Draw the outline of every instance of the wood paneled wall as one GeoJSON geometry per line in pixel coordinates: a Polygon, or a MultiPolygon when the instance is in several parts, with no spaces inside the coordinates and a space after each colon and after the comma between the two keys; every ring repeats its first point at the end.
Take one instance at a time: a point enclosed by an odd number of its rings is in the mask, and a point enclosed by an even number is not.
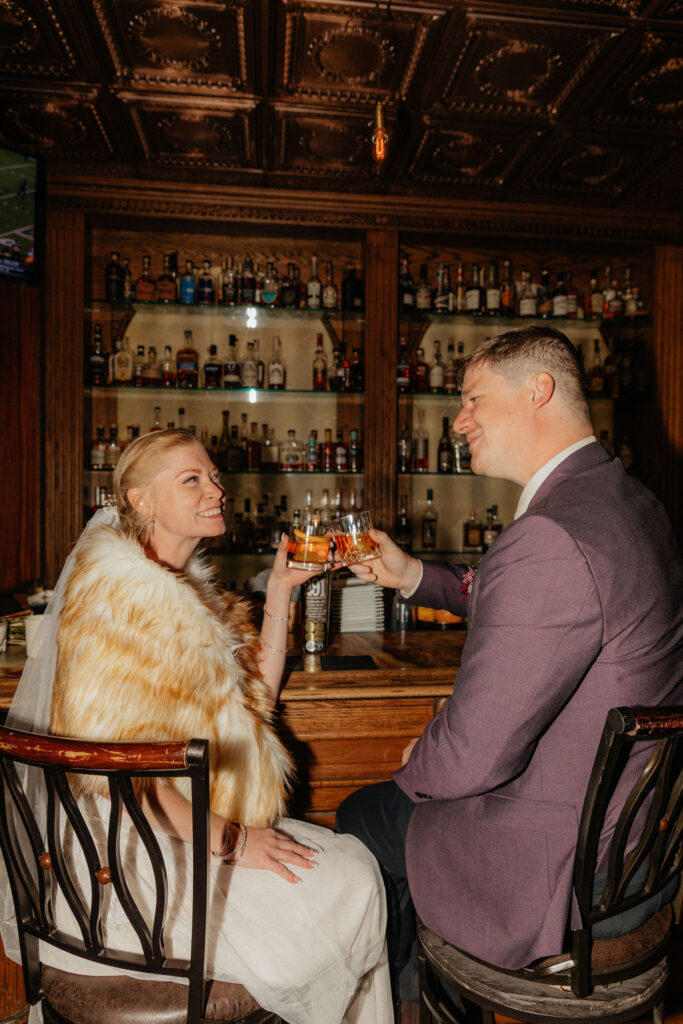
{"type": "Polygon", "coordinates": [[[0,284],[0,305],[3,315],[0,349],[2,356],[2,372],[0,376],[0,409],[2,413],[2,443],[0,447],[1,512],[2,526],[0,533],[0,590],[13,589],[25,582],[40,577],[40,548],[39,544],[41,459],[41,412],[40,389],[41,383],[40,292],[38,288],[3,280],[0,284]]]}
{"type": "Polygon", "coordinates": [[[654,426],[655,446],[653,457],[656,467],[655,490],[669,512],[679,541],[683,541],[683,488],[681,480],[683,472],[683,247],[664,246],[656,247],[654,256],[653,333],[653,359],[655,370],[656,422],[654,426]]]}

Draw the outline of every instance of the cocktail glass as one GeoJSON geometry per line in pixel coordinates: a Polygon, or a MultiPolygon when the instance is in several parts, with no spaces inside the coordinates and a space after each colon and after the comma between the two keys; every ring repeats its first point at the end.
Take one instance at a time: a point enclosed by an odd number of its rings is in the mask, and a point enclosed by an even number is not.
{"type": "Polygon", "coordinates": [[[292,569],[325,571],[331,567],[328,558],[331,540],[329,533],[323,530],[319,522],[303,524],[290,524],[288,532],[287,566],[292,569]]]}
{"type": "Polygon", "coordinates": [[[372,524],[370,513],[366,511],[348,513],[332,520],[332,532],[336,547],[343,565],[348,565],[375,559],[381,556],[380,546],[372,540],[369,534],[372,524]]]}

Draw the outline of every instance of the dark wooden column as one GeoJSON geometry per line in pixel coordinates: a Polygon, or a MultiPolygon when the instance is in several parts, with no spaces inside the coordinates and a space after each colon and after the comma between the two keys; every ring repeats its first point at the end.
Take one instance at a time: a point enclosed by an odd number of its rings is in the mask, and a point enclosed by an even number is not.
{"type": "Polygon", "coordinates": [[[655,488],[670,515],[679,542],[683,541],[683,490],[681,479],[683,472],[683,247],[669,246],[657,246],[654,255],[653,334],[653,358],[655,370],[655,385],[657,420],[654,431],[655,441],[654,459],[656,466],[655,488]]]}
{"type": "Polygon", "coordinates": [[[85,230],[85,215],[74,213],[52,213],[47,216],[44,303],[45,345],[44,361],[44,577],[47,585],[53,585],[71,547],[80,534],[82,513],[83,432],[83,337],[85,230]]]}
{"type": "Polygon", "coordinates": [[[395,374],[397,346],[398,274],[398,231],[370,230],[366,236],[364,260],[366,305],[365,348],[365,377],[366,383],[364,416],[365,460],[365,505],[372,513],[375,524],[389,531],[393,530],[396,514],[396,476],[397,407],[395,374]]]}

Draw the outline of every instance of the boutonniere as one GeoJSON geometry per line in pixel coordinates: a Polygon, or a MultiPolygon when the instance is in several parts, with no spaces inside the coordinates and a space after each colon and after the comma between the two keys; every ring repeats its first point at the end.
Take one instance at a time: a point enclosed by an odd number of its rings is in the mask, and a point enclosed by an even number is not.
{"type": "Polygon", "coordinates": [[[477,566],[471,565],[468,568],[461,581],[461,590],[465,597],[468,598],[472,591],[474,581],[477,571],[477,566]]]}

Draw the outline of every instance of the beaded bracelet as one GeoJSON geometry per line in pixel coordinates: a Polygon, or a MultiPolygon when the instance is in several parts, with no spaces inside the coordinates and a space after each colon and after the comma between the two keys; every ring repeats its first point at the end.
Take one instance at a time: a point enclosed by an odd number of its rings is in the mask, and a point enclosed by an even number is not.
{"type": "Polygon", "coordinates": [[[268,642],[261,636],[259,636],[259,641],[261,645],[268,648],[276,653],[280,653],[287,654],[287,648],[282,648],[276,647],[268,642]]]}
{"type": "Polygon", "coordinates": [[[263,611],[269,618],[275,621],[279,621],[288,622],[289,620],[289,616],[281,617],[272,615],[268,610],[264,607],[263,611]]]}
{"type": "Polygon", "coordinates": [[[247,838],[247,827],[240,823],[233,823],[237,824],[240,830],[240,836],[232,851],[223,857],[224,864],[233,864],[239,861],[243,854],[247,838]]]}

